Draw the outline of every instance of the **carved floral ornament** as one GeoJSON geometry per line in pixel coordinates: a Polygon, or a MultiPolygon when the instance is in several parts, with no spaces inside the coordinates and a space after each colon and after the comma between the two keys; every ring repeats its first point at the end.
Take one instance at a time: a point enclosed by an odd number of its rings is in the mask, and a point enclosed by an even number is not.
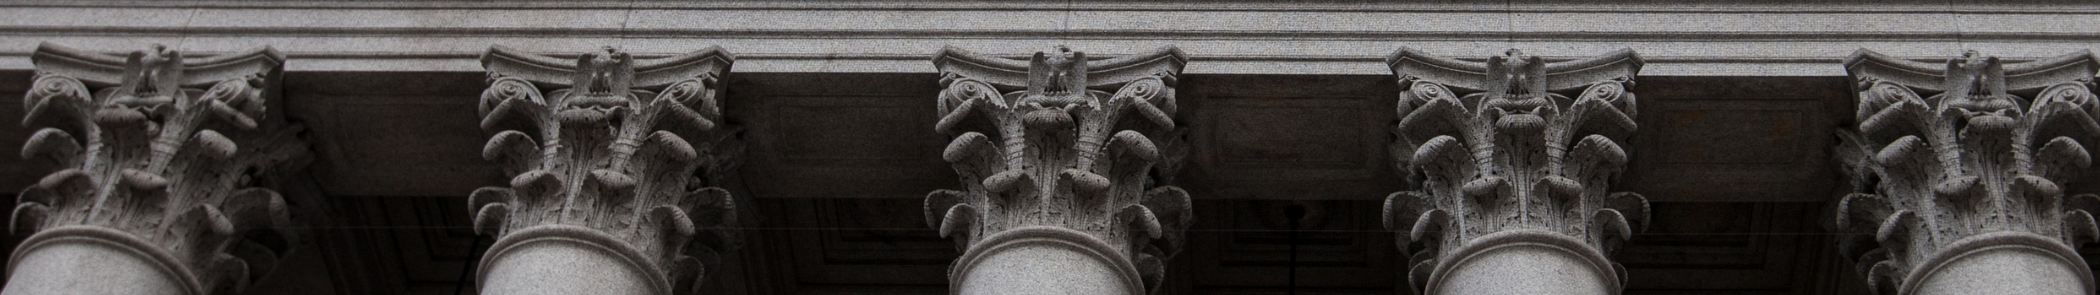
{"type": "Polygon", "coordinates": [[[972,53],[951,47],[934,57],[946,88],[938,95],[941,117],[935,131],[955,136],[942,155],[959,175],[964,189],[934,191],[926,197],[926,222],[966,251],[951,269],[951,284],[962,281],[973,260],[1001,244],[1029,238],[1067,239],[1115,257],[1122,268],[1149,289],[1155,291],[1164,275],[1164,261],[1179,251],[1182,232],[1192,221],[1188,193],[1166,183],[1182,156],[1174,114],[1176,78],[1186,59],[1176,48],[1168,47],[1149,53],[1106,59],[1090,59],[1083,53],[1060,48],[1057,52],[1038,52],[1026,62],[972,53]]]}
{"type": "Polygon", "coordinates": [[[470,196],[476,232],[498,236],[479,269],[482,276],[507,251],[539,239],[582,239],[611,250],[644,268],[659,294],[689,291],[698,286],[707,269],[736,244],[734,208],[728,192],[720,188],[718,175],[727,173],[739,147],[728,141],[734,135],[720,126],[719,80],[734,59],[717,48],[644,61],[613,49],[583,54],[572,60],[522,53],[497,45],[481,58],[492,82],[479,101],[483,129],[499,131],[485,144],[484,157],[499,164],[512,179],[508,187],[483,187],[470,196]],[[558,89],[542,95],[542,87],[558,89]]]}
{"type": "Polygon", "coordinates": [[[2029,62],[2009,63],[1971,51],[1940,66],[1889,57],[1862,49],[1845,62],[1858,94],[1857,129],[1842,131],[1838,155],[1855,186],[1854,193],[1841,198],[1835,222],[1839,229],[1852,235],[1840,245],[1872,287],[1884,294],[1909,294],[1919,288],[1920,281],[1955,260],[1984,248],[2024,247],[2053,256],[2074,271],[2088,294],[2093,290],[2091,272],[2072,248],[2100,237],[2091,213],[2100,208],[2100,198],[2092,194],[2067,195],[2066,188],[2093,164],[2088,148],[2100,137],[2100,126],[2093,121],[2100,111],[2091,88],[2100,63],[2089,51],[2029,62]]]}
{"type": "Polygon", "coordinates": [[[1604,258],[1622,242],[1647,225],[1648,203],[1638,193],[1610,191],[1629,158],[1619,144],[1635,129],[1636,96],[1626,91],[1643,63],[1630,49],[1581,60],[1551,62],[1513,50],[1480,63],[1430,56],[1405,47],[1387,59],[1403,89],[1397,111],[1401,117],[1393,150],[1398,165],[1410,175],[1409,189],[1388,196],[1385,211],[1386,227],[1399,231],[1403,253],[1412,241],[1423,246],[1410,257],[1410,282],[1417,292],[1437,293],[1439,278],[1462,260],[1503,242],[1543,242],[1586,254],[1595,271],[1616,279],[1603,283],[1616,292],[1625,279],[1623,267],[1604,258]]]}
{"type": "Polygon", "coordinates": [[[131,249],[168,272],[191,294],[233,294],[274,268],[278,258],[298,236],[285,228],[290,223],[285,200],[271,188],[284,174],[304,168],[308,148],[298,135],[302,127],[283,122],[280,111],[274,110],[283,56],[267,46],[243,52],[185,59],[184,54],[160,46],[120,56],[78,50],[45,43],[30,57],[36,68],[35,80],[25,100],[24,126],[38,129],[23,147],[22,157],[43,160],[59,169],[23,190],[10,220],[13,234],[30,236],[13,253],[8,272],[41,270],[15,269],[23,256],[46,246],[84,239],[131,249]]]}

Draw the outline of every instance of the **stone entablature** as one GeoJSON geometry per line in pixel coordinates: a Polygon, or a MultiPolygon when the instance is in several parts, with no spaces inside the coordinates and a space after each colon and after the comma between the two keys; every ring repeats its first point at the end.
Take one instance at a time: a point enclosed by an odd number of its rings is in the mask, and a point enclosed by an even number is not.
{"type": "Polygon", "coordinates": [[[938,96],[941,117],[934,130],[955,137],[942,155],[962,178],[963,190],[935,190],[925,199],[926,222],[965,251],[950,269],[951,294],[1144,294],[1156,289],[1164,276],[1165,261],[1179,251],[1182,232],[1192,222],[1189,195],[1152,174],[1171,174],[1182,156],[1161,148],[1177,144],[1175,117],[1175,81],[1187,57],[1171,46],[1147,53],[1097,60],[1061,47],[1055,52],[1039,52],[1026,61],[977,54],[950,47],[933,59],[946,87],[938,96]]]}
{"type": "Polygon", "coordinates": [[[2100,207],[2100,196],[2065,191],[2091,167],[2092,154],[2086,149],[2100,139],[2100,126],[2093,121],[2100,113],[2100,103],[2091,89],[2100,63],[2089,51],[2029,62],[2009,63],[1971,51],[1942,65],[1893,58],[1862,49],[1844,62],[1857,91],[1857,126],[1842,131],[1838,155],[1853,184],[1854,193],[1841,198],[1834,224],[1848,235],[1840,245],[1870,286],[1883,294],[2092,294],[2095,285],[2089,268],[2073,248],[2100,238],[2092,213],[2100,207]]]}
{"type": "Polygon", "coordinates": [[[1635,130],[1636,96],[1627,91],[1643,63],[1630,49],[1581,60],[1551,62],[1513,50],[1480,64],[1435,56],[1404,48],[1387,59],[1402,88],[1397,112],[1402,118],[1395,131],[1399,139],[1393,146],[1394,159],[1410,175],[1408,190],[1392,194],[1386,201],[1386,226],[1399,232],[1403,253],[1411,242],[1424,245],[1409,258],[1409,282],[1424,294],[1527,294],[1556,290],[1586,294],[1617,294],[1623,287],[1624,269],[1606,256],[1647,223],[1648,202],[1636,193],[1610,191],[1629,158],[1619,143],[1635,130]]]}
{"type": "MultiPolygon", "coordinates": [[[[395,71],[478,71],[476,54],[491,44],[506,44],[532,52],[561,52],[598,45],[604,36],[648,41],[626,43],[626,50],[639,53],[676,53],[715,44],[739,53],[739,73],[932,73],[923,63],[933,50],[949,43],[985,52],[1026,53],[1047,39],[1081,48],[1150,48],[1139,40],[1177,40],[1203,57],[1190,74],[1385,75],[1380,59],[1397,43],[1451,55],[1487,56],[1504,47],[1563,49],[1555,52],[1601,52],[1628,46],[1650,57],[1644,73],[1671,76],[1840,76],[1843,70],[1832,66],[1853,48],[1868,46],[1901,56],[1940,56],[1939,49],[1982,43],[2008,54],[2063,52],[2059,48],[2091,47],[2100,9],[2078,1],[1757,1],[1735,0],[1663,1],[1387,1],[1319,0],[1278,2],[979,1],[969,0],[881,1],[495,1],[384,2],[191,0],[98,2],[10,1],[0,5],[0,56],[20,56],[39,39],[72,44],[133,44],[136,40],[197,38],[183,46],[193,52],[234,50],[269,42],[302,61],[288,65],[292,71],[372,72],[395,71]],[[1701,20],[1695,24],[1661,20],[1701,20]]],[[[29,65],[0,58],[0,70],[24,69],[29,65]]]]}
{"type": "Polygon", "coordinates": [[[497,132],[483,148],[484,158],[498,163],[512,179],[507,187],[483,187],[470,196],[476,232],[498,237],[478,266],[476,281],[484,294],[671,294],[692,292],[723,254],[737,244],[733,201],[717,180],[733,157],[726,143],[732,133],[723,131],[719,104],[721,80],[734,59],[717,47],[659,59],[640,60],[611,48],[581,55],[572,60],[519,52],[499,46],[491,48],[482,60],[491,83],[480,99],[481,128],[497,132]]]}
{"type": "Polygon", "coordinates": [[[158,46],[121,57],[46,44],[41,45],[31,58],[36,65],[35,81],[25,98],[22,125],[38,129],[23,147],[22,157],[45,161],[60,169],[22,191],[10,220],[12,234],[28,236],[9,258],[10,282],[3,294],[236,294],[257,278],[269,273],[297,235],[286,230],[291,220],[284,198],[270,188],[305,166],[308,155],[300,126],[284,122],[277,91],[284,57],[268,46],[237,53],[185,58],[184,54],[158,46]]]}

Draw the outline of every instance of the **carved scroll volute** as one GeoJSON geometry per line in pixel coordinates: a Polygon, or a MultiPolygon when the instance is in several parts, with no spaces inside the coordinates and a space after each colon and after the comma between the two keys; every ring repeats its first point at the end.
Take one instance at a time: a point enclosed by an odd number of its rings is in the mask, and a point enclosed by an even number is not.
{"type": "MultiPolygon", "coordinates": [[[[2009,63],[1971,51],[1942,65],[1896,59],[1863,49],[1845,61],[1858,95],[1857,127],[1840,130],[1839,157],[1855,185],[1855,192],[1842,198],[1834,225],[1852,235],[1840,245],[1873,287],[1886,294],[1908,293],[1922,274],[1916,272],[1944,262],[1981,243],[2015,244],[2061,252],[2083,273],[2089,270],[2070,248],[2100,238],[2091,214],[2100,207],[2100,199],[2089,193],[2067,193],[2070,184],[2091,167],[2092,154],[2086,149],[2100,139],[2100,126],[2093,123],[2100,110],[2091,87],[2100,63],[2089,51],[2025,63],[2009,63]]],[[[2083,274],[2086,290],[2092,290],[2091,275],[2083,274]]]]}
{"type": "Polygon", "coordinates": [[[946,89],[938,95],[941,117],[935,130],[955,137],[942,155],[960,175],[963,190],[935,190],[926,198],[926,222],[967,251],[976,248],[987,238],[1013,229],[1051,227],[1080,231],[1122,253],[1143,273],[1145,285],[1155,290],[1164,274],[1164,262],[1178,251],[1181,236],[1191,219],[1187,192],[1156,179],[1180,161],[1174,84],[1186,57],[1171,46],[1150,53],[1106,59],[1088,59],[1085,54],[1060,47],[1056,52],[1039,52],[1026,61],[977,54],[950,47],[934,58],[946,89]]]}
{"type": "MultiPolygon", "coordinates": [[[[306,165],[308,146],[298,135],[303,127],[287,123],[276,108],[283,56],[267,46],[243,52],[189,58],[159,45],[124,56],[83,51],[45,43],[30,57],[36,68],[35,80],[24,100],[23,126],[38,129],[23,146],[22,157],[50,164],[60,169],[22,191],[10,220],[13,234],[30,236],[14,255],[65,239],[86,238],[131,248],[150,260],[178,268],[167,270],[194,294],[236,294],[252,280],[268,273],[298,234],[284,229],[291,221],[285,200],[269,187],[306,165]]],[[[17,269],[12,259],[8,271],[54,271],[17,269]]]]}
{"type": "Polygon", "coordinates": [[[1627,90],[1643,63],[1631,50],[1624,50],[1588,59],[1552,62],[1513,50],[1479,63],[1432,56],[1404,48],[1387,59],[1403,89],[1397,111],[1402,118],[1394,131],[1399,139],[1392,148],[1396,164],[1410,175],[1409,189],[1388,196],[1385,212],[1387,227],[1399,232],[1403,252],[1412,244],[1422,245],[1410,258],[1410,282],[1420,293],[1436,270],[1451,263],[1452,251],[1490,234],[1525,231],[1561,236],[1607,254],[1647,224],[1647,200],[1635,193],[1610,191],[1629,158],[1620,144],[1635,128],[1636,97],[1627,90]]]}
{"type": "Polygon", "coordinates": [[[717,91],[734,58],[717,48],[645,61],[613,49],[583,54],[571,60],[519,52],[497,45],[481,58],[491,84],[479,100],[483,128],[497,132],[484,147],[484,158],[497,163],[513,178],[508,186],[480,188],[469,199],[477,232],[498,236],[497,248],[552,235],[584,235],[616,243],[606,246],[627,255],[645,258],[662,289],[684,292],[698,286],[707,267],[716,267],[720,255],[740,243],[734,232],[734,203],[717,178],[738,155],[734,131],[722,126],[717,91]]]}

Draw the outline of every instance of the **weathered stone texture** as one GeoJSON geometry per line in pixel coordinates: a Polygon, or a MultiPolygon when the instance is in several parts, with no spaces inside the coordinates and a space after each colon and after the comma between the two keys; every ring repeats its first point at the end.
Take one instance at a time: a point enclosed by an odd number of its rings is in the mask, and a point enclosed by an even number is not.
{"type": "Polygon", "coordinates": [[[2100,237],[2091,213],[2100,210],[2100,196],[2066,191],[2093,163],[2088,147],[2100,139],[2100,127],[2093,118],[2100,115],[2100,105],[2091,89],[2100,61],[2087,51],[2024,63],[2009,63],[1971,51],[1940,65],[1893,58],[1863,49],[1845,61],[1857,92],[1857,127],[1838,132],[1843,142],[1837,151],[1855,192],[1840,199],[1835,226],[1849,235],[1840,246],[1873,288],[1885,294],[2091,294],[2094,288],[2091,270],[2072,248],[2100,237]]]}
{"type": "Polygon", "coordinates": [[[1553,63],[1512,50],[1479,64],[1434,56],[1403,48],[1387,60],[1403,89],[1397,111],[1403,116],[1395,131],[1399,138],[1392,150],[1397,166],[1410,173],[1408,189],[1388,196],[1385,210],[1387,227],[1400,232],[1402,251],[1415,242],[1424,246],[1409,259],[1409,282],[1420,292],[1431,294],[1530,294],[1551,289],[1586,294],[1617,294],[1626,280],[1623,267],[1605,257],[1647,224],[1648,202],[1636,193],[1610,191],[1629,158],[1619,143],[1635,130],[1636,97],[1627,90],[1643,63],[1630,49],[1591,58],[1553,63]]]}
{"type": "Polygon", "coordinates": [[[268,47],[224,55],[192,57],[158,46],[121,57],[43,44],[32,57],[37,66],[36,79],[24,102],[23,126],[39,128],[23,148],[23,157],[43,161],[59,169],[22,191],[10,221],[13,234],[29,236],[9,260],[10,283],[4,294],[53,294],[57,292],[84,292],[78,294],[234,294],[270,271],[298,234],[284,228],[292,225],[285,200],[270,187],[304,167],[308,156],[306,143],[299,137],[302,127],[287,123],[274,110],[283,56],[268,47]]]}
{"type": "Polygon", "coordinates": [[[518,52],[498,46],[482,57],[491,83],[480,99],[481,127],[499,132],[487,142],[482,154],[513,176],[508,187],[483,187],[469,196],[476,232],[498,237],[481,261],[476,282],[488,294],[567,294],[578,292],[621,294],[668,294],[691,291],[725,251],[737,244],[733,201],[727,191],[717,187],[738,150],[727,127],[722,126],[717,98],[721,78],[733,59],[717,47],[660,59],[639,60],[614,49],[583,54],[572,60],[518,52]]]}
{"type": "Polygon", "coordinates": [[[1180,250],[1182,231],[1191,223],[1189,194],[1169,184],[1184,154],[1174,118],[1176,77],[1187,58],[1177,49],[1168,47],[1153,52],[1092,61],[1083,53],[1060,48],[1057,52],[1037,52],[1027,63],[948,48],[934,58],[947,88],[938,96],[941,117],[935,131],[955,136],[943,155],[960,176],[964,190],[935,190],[926,198],[926,222],[966,251],[950,269],[951,292],[961,294],[1062,294],[1075,292],[1095,294],[1143,294],[1158,287],[1165,274],[1165,261],[1180,250]]]}

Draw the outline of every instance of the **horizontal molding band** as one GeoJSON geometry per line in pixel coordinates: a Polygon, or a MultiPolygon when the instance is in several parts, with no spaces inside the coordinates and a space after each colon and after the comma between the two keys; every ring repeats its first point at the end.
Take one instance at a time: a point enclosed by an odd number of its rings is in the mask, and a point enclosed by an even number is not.
{"type": "Polygon", "coordinates": [[[1244,74],[1387,75],[1383,57],[1403,46],[1460,58],[1483,58],[1513,47],[1544,57],[1579,57],[1629,47],[1650,61],[1644,73],[1674,75],[1841,76],[1841,58],[1864,47],[1904,57],[1938,62],[1971,49],[2012,59],[2054,56],[2100,45],[2100,26],[2084,21],[2100,14],[2097,5],[1958,4],[1942,1],[1880,5],[1838,3],[1753,4],[1734,0],[1671,4],[1630,1],[1576,5],[1517,3],[1410,4],[1319,2],[1284,5],[1257,3],[1103,2],[993,3],[949,1],[656,2],[479,2],[197,1],[162,3],[108,2],[61,4],[0,0],[13,21],[0,21],[0,69],[28,70],[27,51],[44,41],[92,50],[126,52],[158,42],[192,54],[230,51],[268,45],[288,54],[287,71],[479,71],[478,56],[493,44],[539,53],[574,53],[610,45],[648,57],[719,45],[739,57],[737,72],[852,72],[931,73],[930,55],[946,45],[1018,57],[1059,44],[1105,56],[1176,44],[1191,55],[1191,74],[1244,74]],[[1100,11],[1097,23],[1078,11],[1100,11]],[[1245,13],[1210,13],[1201,11],[1250,11],[1245,13]]]}
{"type": "MultiPolygon", "coordinates": [[[[285,57],[292,59],[308,58],[323,59],[478,59],[482,52],[438,52],[416,53],[366,52],[286,52],[285,57]]],[[[1843,57],[1821,58],[1754,57],[1749,56],[1642,56],[1644,62],[1681,63],[1835,63],[1843,61],[1843,57]]],[[[930,61],[934,54],[737,54],[738,62],[754,60],[885,60],[930,61]]],[[[1284,62],[1299,61],[1335,62],[1384,62],[1384,56],[1280,56],[1258,55],[1210,56],[1192,55],[1188,59],[1193,62],[1216,61],[1249,62],[1272,61],[1284,62]]],[[[32,51],[0,51],[0,57],[26,57],[31,55],[32,51]]],[[[648,58],[669,56],[665,54],[634,54],[638,58],[648,58]]],[[[1026,55],[1011,55],[1003,57],[1026,59],[1026,55]]],[[[1551,60],[1576,58],[1541,56],[1551,60]]],[[[1461,60],[1485,60],[1480,58],[1457,58],[1461,60]]],[[[550,56],[564,57],[573,55],[554,54],[550,56]]],[[[1922,62],[1935,62],[1930,59],[1917,59],[1922,62]]],[[[2007,59],[2012,62],[2022,59],[2007,59]]],[[[1101,55],[1105,57],[1114,57],[1114,55],[1101,55]]],[[[109,52],[115,55],[122,52],[109,52]]]]}
{"type": "MultiPolygon", "coordinates": [[[[1844,76],[1841,57],[1679,56],[1642,56],[1647,65],[1643,75],[1674,76],[1844,76]]],[[[287,71],[314,72],[403,71],[408,72],[479,72],[479,52],[305,52],[287,51],[287,71]]],[[[1336,55],[1314,56],[1260,55],[1190,55],[1189,74],[1295,74],[1390,75],[1384,64],[1384,56],[1350,56],[1336,55]]],[[[899,73],[933,73],[932,54],[738,54],[734,72],[767,73],[830,72],[899,73]]],[[[26,61],[31,51],[0,51],[0,69],[27,70],[30,66],[26,61]]],[[[1570,59],[1578,56],[1542,56],[1551,59],[1570,59]]],[[[637,54],[639,58],[655,57],[667,54],[637,54]]],[[[1916,61],[1935,62],[1942,60],[1923,58],[1916,61]]],[[[1462,59],[1475,61],[1479,57],[1467,57],[1462,59]]],[[[1025,58],[1021,54],[1011,58],[1025,58]]]]}
{"type": "MultiPolygon", "coordinates": [[[[1645,76],[1844,76],[1843,57],[1681,57],[1677,55],[1641,55],[1646,64],[1645,76]]],[[[1188,74],[1362,74],[1366,76],[1383,76],[1390,73],[1384,66],[1384,55],[1190,55],[1188,74]]],[[[479,51],[472,53],[304,53],[286,50],[286,71],[291,72],[481,72],[479,51]]],[[[775,53],[750,53],[738,56],[734,72],[891,72],[895,74],[933,74],[932,55],[798,55],[775,53]]],[[[29,51],[0,51],[0,70],[29,70],[29,51]]],[[[644,53],[635,57],[659,57],[660,53],[644,53]]],[[[1945,61],[1945,59],[1915,59],[1915,61],[1945,61]]],[[[1551,57],[1547,59],[1575,59],[1575,57],[1551,57]]],[[[1025,55],[1009,55],[1022,60],[1025,55]]]]}
{"type": "Polygon", "coordinates": [[[1617,42],[1772,42],[1791,41],[1814,42],[1857,41],[1952,42],[1965,41],[1988,42],[2100,42],[2100,32],[1961,32],[1927,31],[1911,32],[1781,31],[1685,32],[1567,32],[1545,31],[1504,32],[1488,31],[1323,31],[1171,30],[911,30],[761,29],[653,29],[562,28],[362,27],[172,27],[68,26],[0,26],[0,35],[28,37],[69,37],[92,36],[119,37],[376,37],[409,38],[472,37],[578,38],[582,37],[647,39],[655,38],[788,39],[1075,39],[1098,40],[1234,40],[1265,41],[1408,41],[1617,42]]]}
{"type": "Polygon", "coordinates": [[[1943,1],[1915,1],[1911,3],[1845,4],[1840,3],[1774,4],[1755,1],[1710,1],[1719,3],[1691,3],[1671,2],[1661,4],[1626,1],[1622,3],[1597,2],[1577,4],[1563,3],[1509,3],[1505,1],[1481,1],[1477,3],[1367,3],[1334,1],[1281,4],[1263,3],[1193,3],[1162,1],[1142,2],[1022,2],[1018,3],[949,1],[739,1],[695,2],[662,0],[640,1],[511,1],[499,2],[468,1],[64,1],[0,0],[0,7],[64,8],[271,9],[377,9],[400,10],[616,10],[639,9],[666,10],[763,10],[796,11],[884,10],[899,11],[1204,11],[1227,12],[1365,12],[1398,13],[1712,13],[1728,14],[1749,13],[1846,13],[1869,14],[1911,13],[2012,14],[2100,14],[2100,9],[2045,3],[1980,2],[1956,5],[1943,1]]]}

